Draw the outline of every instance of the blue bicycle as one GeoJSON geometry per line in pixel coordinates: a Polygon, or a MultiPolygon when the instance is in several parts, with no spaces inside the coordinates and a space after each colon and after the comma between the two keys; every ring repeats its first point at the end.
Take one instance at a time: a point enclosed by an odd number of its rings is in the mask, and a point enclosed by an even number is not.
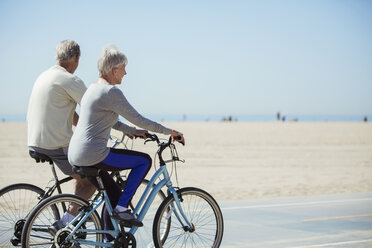
{"type": "MultiPolygon", "coordinates": [[[[145,218],[156,196],[163,187],[167,188],[167,196],[156,211],[152,226],[152,242],[145,243],[143,247],[220,247],[223,235],[223,215],[217,203],[210,194],[200,189],[191,187],[176,189],[172,184],[166,163],[180,161],[175,144],[171,142],[171,138],[166,142],[160,142],[158,137],[154,134],[148,134],[146,142],[151,141],[156,141],[159,147],[157,154],[160,166],[151,179],[134,209],[133,214],[141,221],[145,218]],[[171,158],[165,162],[162,156],[163,151],[169,147],[171,158]],[[160,182],[156,183],[159,178],[160,182]]],[[[26,248],[34,246],[41,247],[69,248],[74,247],[137,247],[138,232],[145,227],[126,227],[129,223],[124,223],[119,220],[110,217],[115,230],[103,230],[101,219],[96,210],[104,203],[111,217],[113,210],[96,168],[86,167],[79,167],[79,174],[86,176],[95,176],[101,187],[98,194],[90,203],[74,195],[63,194],[48,198],[38,205],[29,216],[25,224],[22,234],[22,247],[26,248]],[[65,209],[71,204],[77,204],[80,208],[80,213],[65,227],[61,229],[56,233],[51,233],[48,228],[65,213],[65,209]],[[116,239],[109,243],[104,243],[103,238],[105,234],[109,234],[116,239]]]]}
{"type": "MultiPolygon", "coordinates": [[[[24,225],[28,216],[31,212],[40,202],[56,193],[62,194],[62,185],[72,180],[72,177],[66,177],[62,179],[59,179],[53,161],[48,157],[46,155],[34,152],[30,152],[31,157],[35,159],[37,163],[45,163],[49,164],[53,177],[52,179],[44,189],[32,184],[26,183],[18,183],[10,185],[0,189],[0,248],[21,246],[21,236],[24,225]]],[[[133,149],[133,141],[132,144],[132,148],[128,147],[129,138],[128,137],[125,142],[125,136],[122,132],[120,137],[110,136],[111,147],[114,148],[120,146],[126,149],[133,149]]],[[[148,180],[144,179],[139,187],[130,204],[130,208],[134,210],[134,206],[138,201],[140,196],[148,184],[148,180]]],[[[127,177],[124,173],[112,172],[111,175],[122,190],[125,188],[127,177]]],[[[159,206],[166,196],[161,190],[155,198],[153,206],[159,206]]],[[[150,228],[145,227],[137,234],[147,236],[151,232],[150,228]]],[[[142,221],[145,223],[153,222],[151,218],[146,218],[142,221]]]]}

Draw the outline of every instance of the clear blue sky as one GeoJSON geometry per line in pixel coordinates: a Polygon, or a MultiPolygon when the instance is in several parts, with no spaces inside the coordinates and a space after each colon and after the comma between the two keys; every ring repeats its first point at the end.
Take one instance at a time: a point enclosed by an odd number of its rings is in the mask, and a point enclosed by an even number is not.
{"type": "Polygon", "coordinates": [[[59,41],[71,38],[80,44],[82,52],[80,66],[75,73],[88,85],[97,79],[96,60],[103,47],[110,43],[117,45],[128,57],[127,75],[120,87],[132,104],[143,114],[201,114],[210,115],[274,114],[278,111],[289,114],[348,114],[361,115],[372,114],[372,1],[315,0],[309,1],[198,1],[85,1],[81,0],[43,1],[1,0],[0,5],[0,70],[1,74],[0,93],[0,114],[25,114],[32,85],[39,74],[54,64],[54,48],[59,41]]]}

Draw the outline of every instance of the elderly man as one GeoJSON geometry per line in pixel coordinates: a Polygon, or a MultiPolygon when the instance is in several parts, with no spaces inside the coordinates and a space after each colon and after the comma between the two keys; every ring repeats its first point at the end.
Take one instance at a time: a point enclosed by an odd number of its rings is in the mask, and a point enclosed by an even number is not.
{"type": "MultiPolygon", "coordinates": [[[[72,125],[76,125],[78,120],[78,116],[75,111],[76,106],[81,100],[86,88],[82,80],[73,75],[79,64],[80,52],[80,48],[78,44],[71,40],[64,40],[57,45],[55,55],[57,63],[39,76],[34,84],[29,103],[27,116],[28,132],[28,145],[30,151],[41,153],[50,157],[63,173],[74,177],[74,193],[79,196],[85,199],[89,199],[95,191],[95,187],[86,179],[81,179],[79,175],[73,173],[72,167],[68,161],[67,153],[70,140],[72,133],[72,125]]],[[[72,206],[68,212],[53,226],[51,232],[55,232],[69,222],[78,211],[77,207],[72,206]]]]}

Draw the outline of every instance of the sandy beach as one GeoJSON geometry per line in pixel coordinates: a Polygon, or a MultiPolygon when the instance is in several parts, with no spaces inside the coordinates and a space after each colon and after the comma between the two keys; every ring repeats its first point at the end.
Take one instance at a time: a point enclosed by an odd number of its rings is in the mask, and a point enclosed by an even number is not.
{"type": "MultiPolygon", "coordinates": [[[[359,122],[342,123],[336,122],[269,122],[257,123],[253,122],[245,123],[236,122],[220,123],[190,123],[172,122],[165,125],[183,132],[186,139],[186,146],[178,145],[179,157],[186,160],[185,164],[179,163],[177,167],[179,185],[200,187],[208,191],[219,201],[235,201],[253,199],[298,196],[372,192],[372,124],[359,122]]],[[[37,164],[29,157],[27,147],[27,132],[26,123],[0,123],[0,188],[13,183],[24,182],[32,183],[44,188],[52,177],[48,164],[37,164]]],[[[156,151],[156,147],[153,143],[144,145],[142,140],[134,140],[133,145],[130,141],[126,144],[136,150],[147,152],[153,157],[156,151]]],[[[71,184],[64,186],[65,193],[71,191],[71,184]]],[[[148,178],[156,171],[151,168],[148,178]]],[[[63,177],[63,173],[59,172],[58,176],[63,177]]],[[[172,177],[175,185],[176,178],[172,177]]],[[[112,133],[119,136],[117,132],[112,133]]]]}

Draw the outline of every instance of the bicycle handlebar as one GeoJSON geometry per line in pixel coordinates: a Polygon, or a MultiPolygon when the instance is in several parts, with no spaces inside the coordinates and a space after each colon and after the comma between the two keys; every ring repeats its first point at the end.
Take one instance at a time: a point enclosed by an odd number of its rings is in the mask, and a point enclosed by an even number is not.
{"type": "MultiPolygon", "coordinates": [[[[145,143],[149,141],[156,141],[158,145],[160,145],[160,141],[157,135],[156,134],[146,133],[145,132],[145,136],[147,137],[147,141],[146,139],[145,143]]],[[[174,137],[175,141],[176,141],[182,144],[183,145],[185,145],[184,142],[180,141],[182,140],[182,137],[179,135],[174,137]]],[[[167,144],[168,146],[171,142],[171,136],[167,144]]]]}
{"type": "MultiPolygon", "coordinates": [[[[146,143],[150,141],[156,141],[159,147],[158,154],[160,162],[160,164],[165,164],[165,162],[162,157],[162,152],[169,146],[172,152],[172,160],[175,161],[180,161],[184,162],[184,161],[179,159],[176,149],[174,144],[172,144],[172,136],[170,136],[168,142],[161,142],[156,134],[146,133],[145,132],[145,136],[148,138],[145,140],[145,144],[146,143]]],[[[180,136],[176,136],[175,139],[177,141],[184,145],[185,144],[181,141],[182,139],[182,137],[180,136]]]]}
{"type": "MultiPolygon", "coordinates": [[[[161,142],[157,135],[155,134],[149,133],[145,133],[146,139],[144,143],[146,144],[146,143],[151,141],[155,141],[159,147],[159,149],[157,153],[161,164],[165,164],[165,162],[162,157],[162,152],[168,147],[171,149],[172,153],[172,159],[170,160],[184,162],[184,160],[180,160],[177,153],[175,146],[172,142],[172,136],[170,136],[168,142],[161,142]]],[[[114,139],[110,136],[111,141],[114,143],[112,147],[114,148],[115,147],[124,140],[124,132],[123,135],[120,139],[114,139]]],[[[183,145],[185,145],[183,141],[182,140],[182,136],[179,135],[174,137],[174,140],[182,144],[183,145]]],[[[134,134],[134,138],[143,138],[143,136],[135,135],[134,134]]]]}
{"type": "Polygon", "coordinates": [[[145,142],[145,143],[151,141],[156,141],[159,146],[160,142],[160,141],[157,135],[156,134],[146,133],[145,134],[145,135],[147,139],[145,142]]]}

